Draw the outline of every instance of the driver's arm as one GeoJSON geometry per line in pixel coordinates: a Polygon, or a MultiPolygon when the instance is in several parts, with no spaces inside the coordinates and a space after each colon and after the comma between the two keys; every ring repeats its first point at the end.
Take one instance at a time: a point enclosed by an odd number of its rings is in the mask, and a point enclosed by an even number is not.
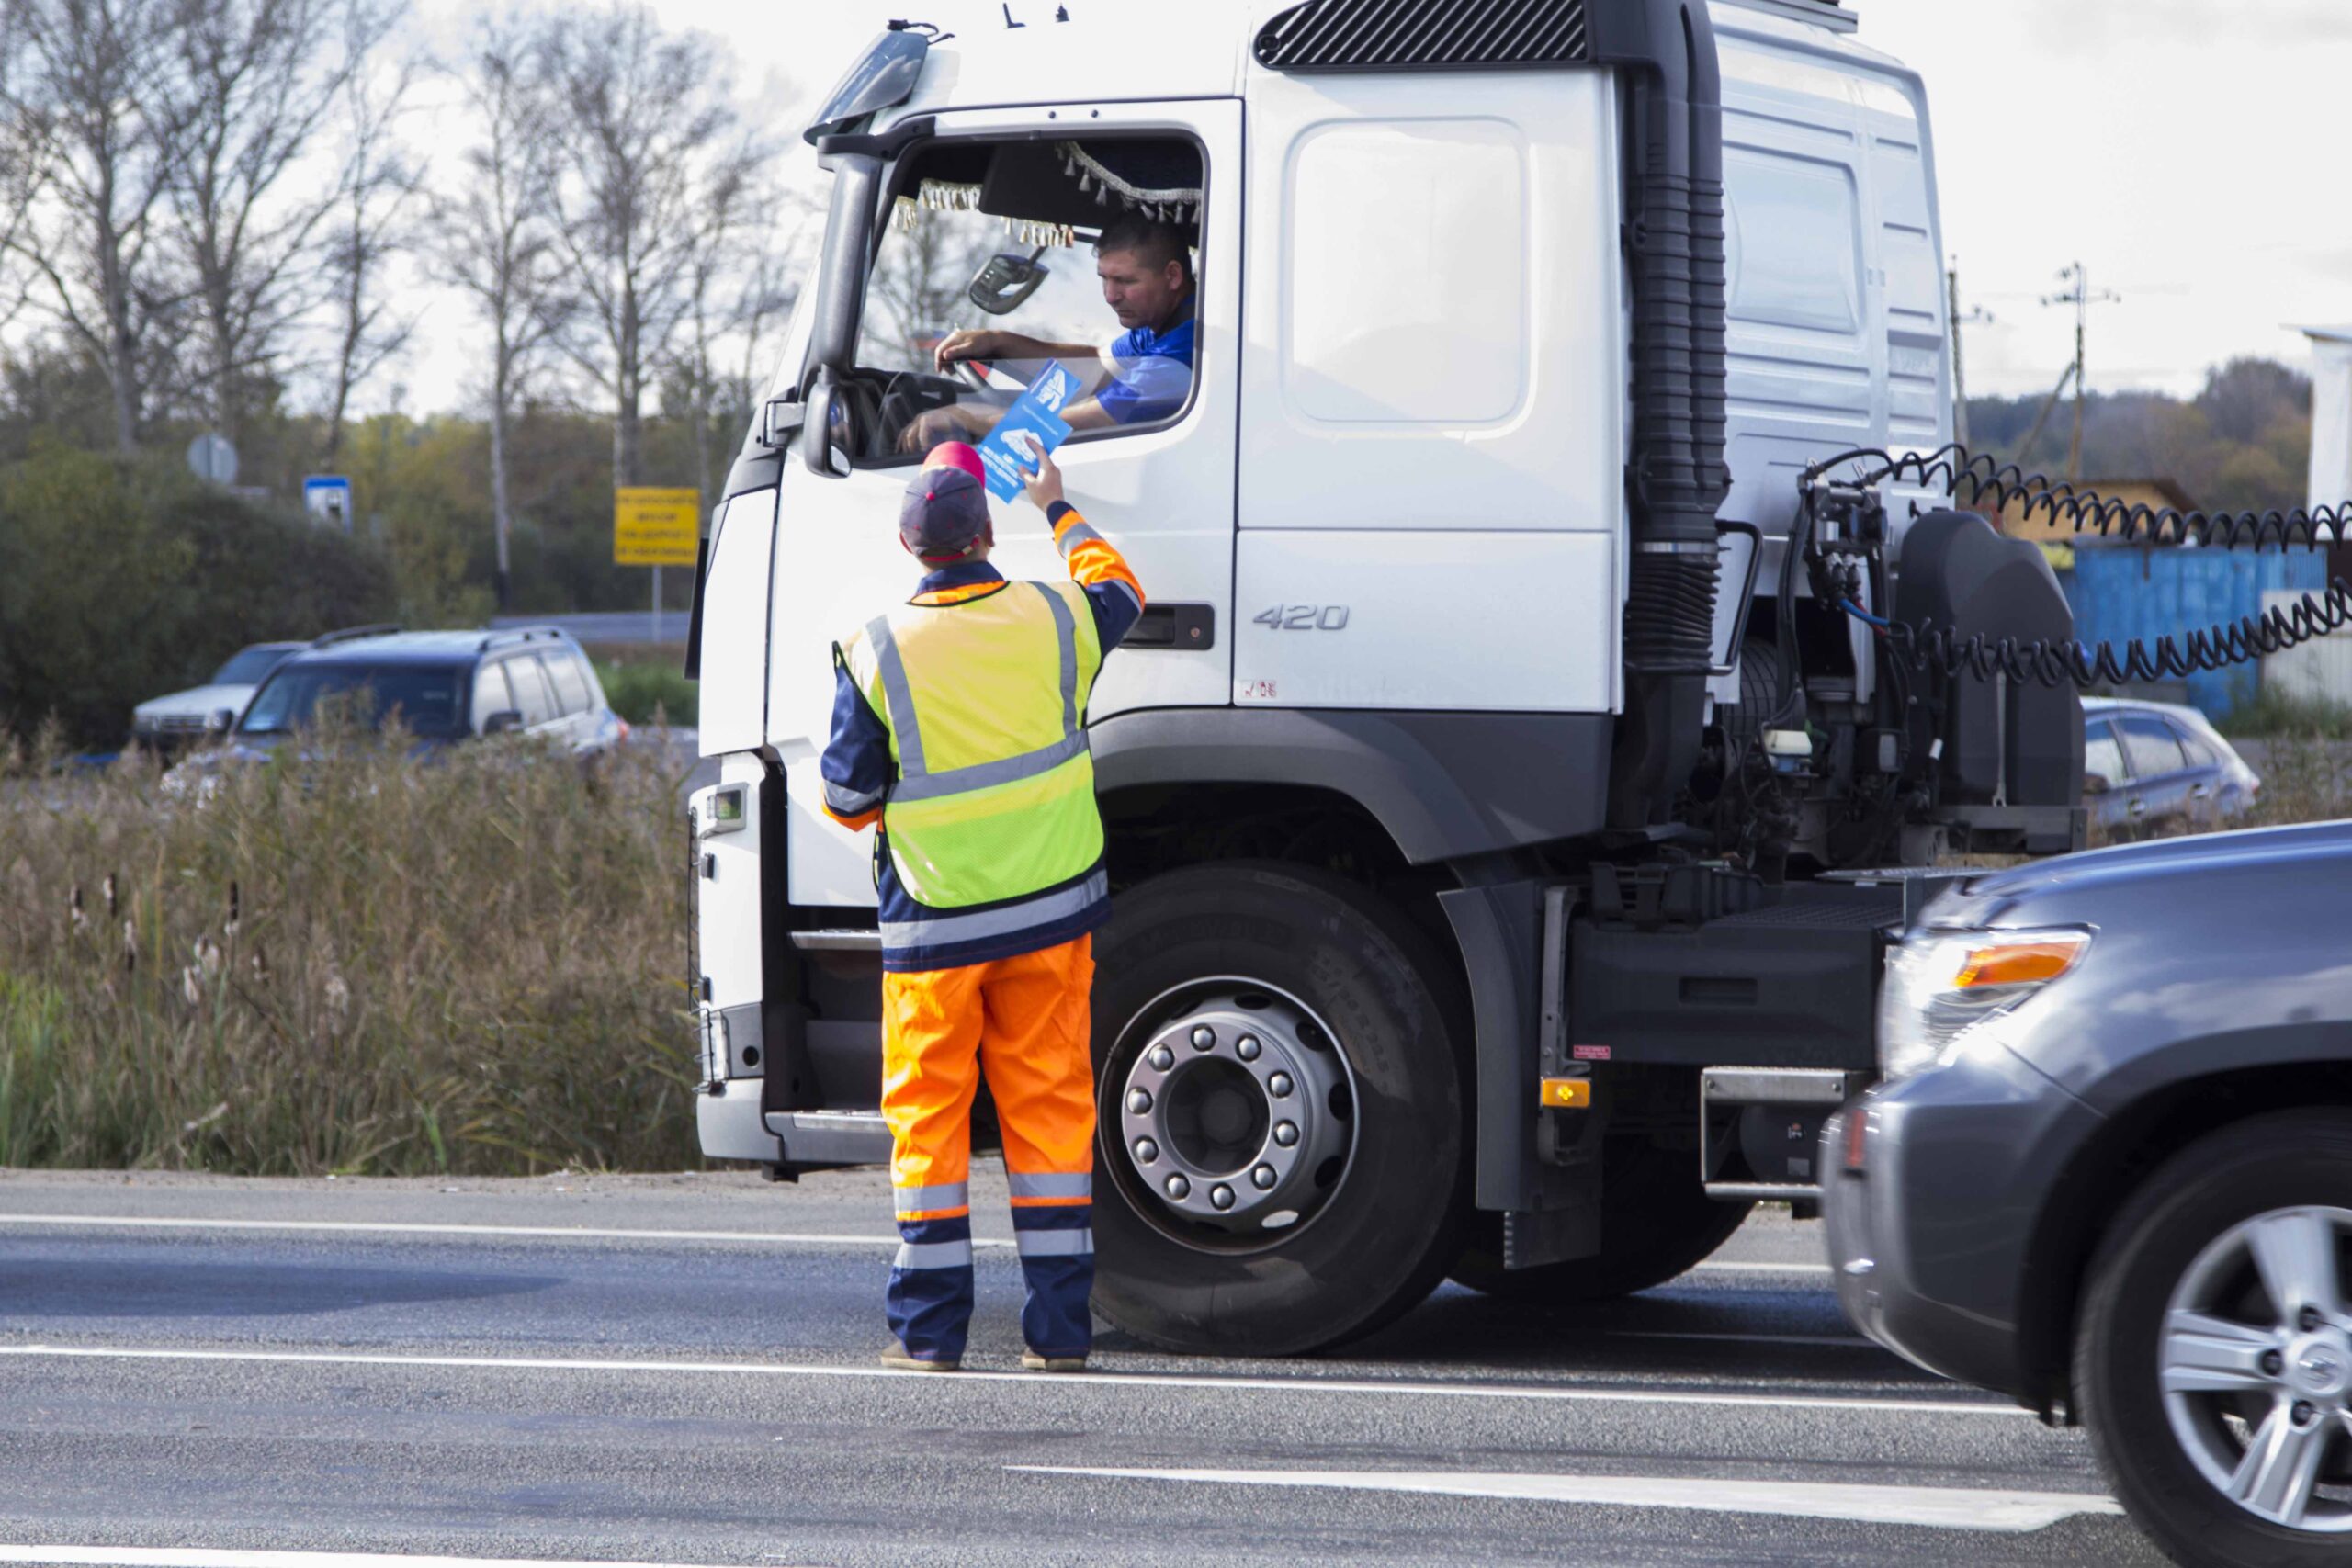
{"type": "Polygon", "coordinates": [[[944,374],[955,361],[972,359],[989,360],[1010,358],[1098,358],[1102,351],[1098,344],[1054,343],[1012,332],[981,329],[957,329],[938,344],[934,352],[934,368],[944,374]]]}

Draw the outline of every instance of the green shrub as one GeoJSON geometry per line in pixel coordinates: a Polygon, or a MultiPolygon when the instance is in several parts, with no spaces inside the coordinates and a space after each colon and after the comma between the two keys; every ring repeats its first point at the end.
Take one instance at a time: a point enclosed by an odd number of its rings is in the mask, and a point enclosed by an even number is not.
{"type": "Polygon", "coordinates": [[[2320,697],[2288,692],[2277,686],[2264,685],[2242,697],[2217,727],[2227,736],[2256,738],[2295,736],[2334,739],[2352,739],[2352,707],[2320,697]]]}
{"type": "Polygon", "coordinates": [[[677,803],[684,769],[657,747],[626,749],[594,770],[509,745],[458,748],[424,766],[404,757],[401,738],[345,735],[220,774],[200,795],[175,791],[135,756],[103,771],[60,772],[57,758],[0,744],[0,1165],[196,1168],[244,1173],[527,1173],[568,1167],[672,1170],[698,1164],[691,1088],[697,1076],[684,974],[685,879],[677,803]]]}
{"type": "Polygon", "coordinates": [[[133,467],[107,457],[46,445],[22,462],[0,467],[0,728],[28,732],[53,718],[74,745],[99,748],[121,742],[137,702],[202,681],[230,652],[251,641],[310,637],[334,626],[386,618],[394,605],[390,569],[379,552],[287,513],[254,504],[164,466],[133,467]]]}
{"type": "Polygon", "coordinates": [[[650,726],[665,720],[670,726],[693,727],[698,722],[698,685],[687,680],[675,661],[664,660],[621,662],[594,661],[598,679],[614,711],[632,725],[650,726]]]}

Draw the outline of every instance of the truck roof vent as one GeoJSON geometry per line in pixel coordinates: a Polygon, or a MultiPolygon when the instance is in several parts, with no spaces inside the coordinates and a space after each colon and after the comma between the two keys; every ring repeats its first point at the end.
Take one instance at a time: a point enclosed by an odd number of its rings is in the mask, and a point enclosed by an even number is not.
{"type": "Polygon", "coordinates": [[[1586,0],[1305,0],[1276,14],[1257,33],[1252,51],[1261,65],[1282,72],[1349,72],[1539,67],[1586,63],[1589,59],[1586,0]]]}

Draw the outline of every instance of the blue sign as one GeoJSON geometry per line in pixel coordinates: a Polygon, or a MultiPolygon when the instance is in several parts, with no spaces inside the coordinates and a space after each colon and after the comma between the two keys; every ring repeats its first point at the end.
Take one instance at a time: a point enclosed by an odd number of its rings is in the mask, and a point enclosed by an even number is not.
{"type": "Polygon", "coordinates": [[[339,476],[310,476],[303,482],[304,510],[321,524],[349,530],[352,524],[352,487],[349,478],[339,476]]]}
{"type": "Polygon", "coordinates": [[[1051,455],[1072,431],[1057,413],[1076,393],[1080,384],[1074,374],[1057,362],[1049,362],[977,447],[987,476],[987,488],[998,500],[1009,502],[1020,494],[1025,483],[1025,470],[1035,468],[1038,457],[1051,455]]]}

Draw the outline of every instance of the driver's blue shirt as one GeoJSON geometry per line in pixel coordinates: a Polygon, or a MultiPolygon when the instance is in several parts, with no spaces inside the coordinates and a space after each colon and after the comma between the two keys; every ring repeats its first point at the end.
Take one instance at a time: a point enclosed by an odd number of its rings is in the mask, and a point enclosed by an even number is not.
{"type": "Polygon", "coordinates": [[[1114,376],[1096,395],[1097,404],[1118,424],[1144,423],[1170,417],[1182,409],[1190,394],[1195,350],[1194,300],[1188,297],[1165,332],[1141,326],[1125,333],[1107,350],[1114,376]]]}

